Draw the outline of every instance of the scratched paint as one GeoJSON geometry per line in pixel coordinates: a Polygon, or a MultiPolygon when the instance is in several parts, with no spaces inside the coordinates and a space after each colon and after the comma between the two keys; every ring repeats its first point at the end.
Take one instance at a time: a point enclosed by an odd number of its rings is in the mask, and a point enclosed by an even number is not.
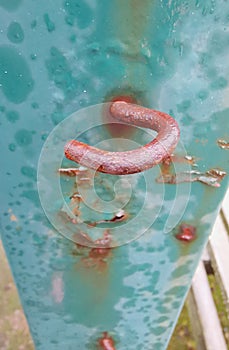
{"type": "Polygon", "coordinates": [[[217,143],[220,148],[228,150],[229,148],[229,142],[225,141],[227,140],[220,139],[216,141],[218,142],[217,143]]]}

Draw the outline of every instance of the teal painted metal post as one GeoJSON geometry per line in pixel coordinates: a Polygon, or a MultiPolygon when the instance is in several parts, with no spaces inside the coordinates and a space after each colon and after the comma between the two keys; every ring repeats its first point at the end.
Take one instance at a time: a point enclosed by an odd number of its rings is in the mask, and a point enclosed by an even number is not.
{"type": "MultiPolygon", "coordinates": [[[[217,145],[217,138],[228,139],[228,44],[229,40],[228,25],[229,7],[226,1],[188,1],[82,0],[42,0],[38,2],[26,0],[0,0],[1,19],[0,28],[0,102],[2,167],[1,190],[1,235],[37,349],[105,349],[104,338],[116,349],[165,349],[181,308],[203,248],[206,243],[228,184],[227,177],[222,180],[220,189],[198,182],[174,185],[154,183],[155,189],[162,185],[164,197],[159,216],[150,229],[136,241],[112,250],[104,261],[96,260],[97,266],[90,267],[90,250],[79,250],[74,244],[59,234],[48,221],[40,204],[36,183],[37,165],[42,147],[50,131],[70,114],[81,108],[108,101],[114,96],[126,94],[137,99],[138,103],[172,114],[180,125],[182,143],[189,154],[198,158],[198,172],[205,173],[207,169],[218,168],[228,172],[228,152],[217,145]],[[196,239],[190,245],[177,240],[175,234],[184,227],[182,223],[195,226],[196,239]],[[184,208],[184,213],[174,230],[166,234],[163,229],[179,216],[184,208]]],[[[152,209],[157,204],[152,197],[152,209]]],[[[153,173],[153,182],[157,173],[153,173]]]]}

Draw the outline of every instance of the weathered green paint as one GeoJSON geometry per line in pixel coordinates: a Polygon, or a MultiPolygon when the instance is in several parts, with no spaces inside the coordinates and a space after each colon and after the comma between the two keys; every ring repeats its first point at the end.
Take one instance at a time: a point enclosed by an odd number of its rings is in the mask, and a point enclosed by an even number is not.
{"type": "MultiPolygon", "coordinates": [[[[27,0],[8,2],[1,0],[0,45],[1,149],[2,153],[1,206],[2,238],[37,349],[96,349],[97,340],[106,331],[115,339],[117,349],[165,349],[203,248],[206,243],[228,184],[228,176],[223,180],[220,188],[214,188],[198,183],[193,183],[188,203],[181,221],[197,226],[197,239],[189,246],[174,239],[175,231],[164,235],[163,230],[176,194],[176,186],[166,185],[164,202],[158,219],[147,233],[133,243],[114,249],[108,258],[102,274],[100,260],[95,268],[87,268],[88,250],[77,251],[75,246],[56,232],[46,218],[40,205],[37,189],[35,172],[43,143],[52,128],[70,114],[78,109],[105,101],[110,94],[128,92],[134,95],[144,104],[172,114],[179,122],[181,129],[181,138],[188,153],[197,157],[200,172],[217,166],[229,172],[228,153],[217,146],[217,138],[228,138],[228,41],[229,7],[226,1],[144,1],[142,7],[136,9],[137,1],[77,0],[43,0],[38,3],[27,0]],[[16,22],[23,30],[24,38],[14,43],[8,31],[12,22],[16,22]]],[[[189,184],[180,184],[176,198],[182,207],[189,184]]],[[[173,214],[174,220],[181,210],[178,204],[173,214]]]]}

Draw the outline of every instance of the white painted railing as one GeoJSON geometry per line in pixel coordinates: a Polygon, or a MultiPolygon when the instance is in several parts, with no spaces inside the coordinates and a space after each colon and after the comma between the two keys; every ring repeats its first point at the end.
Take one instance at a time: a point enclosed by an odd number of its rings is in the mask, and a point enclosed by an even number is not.
{"type": "MultiPolygon", "coordinates": [[[[191,322],[196,339],[197,346],[197,350],[228,350],[217,310],[213,298],[207,276],[206,266],[210,266],[215,276],[216,281],[219,285],[222,292],[225,307],[229,318],[229,234],[229,191],[228,191],[221,210],[220,214],[217,219],[210,237],[208,245],[193,279],[192,286],[187,300],[191,322]]],[[[228,326],[229,328],[229,319],[228,317],[228,326]]]]}

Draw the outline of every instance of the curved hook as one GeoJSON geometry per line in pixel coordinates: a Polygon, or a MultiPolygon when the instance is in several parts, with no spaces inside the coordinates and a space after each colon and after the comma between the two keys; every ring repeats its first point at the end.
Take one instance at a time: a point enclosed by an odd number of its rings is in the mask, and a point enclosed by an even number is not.
{"type": "Polygon", "coordinates": [[[130,151],[118,152],[112,152],[99,149],[73,139],[65,145],[65,156],[69,159],[89,168],[93,169],[100,172],[116,175],[123,175],[137,173],[150,168],[160,163],[172,153],[176,146],[179,140],[180,132],[177,122],[169,115],[165,113],[121,101],[111,103],[110,112],[113,117],[125,123],[145,128],[149,128],[158,132],[156,138],[146,145],[130,151]]]}

